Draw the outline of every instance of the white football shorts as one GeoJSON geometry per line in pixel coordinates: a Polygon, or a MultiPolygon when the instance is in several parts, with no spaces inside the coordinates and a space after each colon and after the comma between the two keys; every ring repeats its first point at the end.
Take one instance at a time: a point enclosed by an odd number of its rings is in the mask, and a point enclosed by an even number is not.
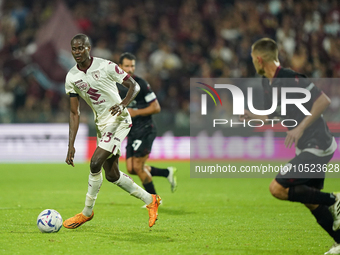
{"type": "Polygon", "coordinates": [[[120,152],[122,142],[128,134],[131,128],[131,123],[119,122],[121,123],[111,123],[101,129],[101,131],[97,130],[97,146],[98,146],[103,149],[110,152],[114,155],[118,154],[119,155],[121,154],[121,150],[120,152]]]}

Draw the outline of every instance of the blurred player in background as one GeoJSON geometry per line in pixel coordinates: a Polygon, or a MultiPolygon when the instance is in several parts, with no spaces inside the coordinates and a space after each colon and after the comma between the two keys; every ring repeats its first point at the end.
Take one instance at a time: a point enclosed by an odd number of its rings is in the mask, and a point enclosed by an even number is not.
{"type": "MultiPolygon", "coordinates": [[[[337,147],[334,137],[330,133],[326,123],[322,116],[323,111],[330,105],[330,100],[323,92],[307,79],[304,75],[297,73],[292,70],[281,67],[278,57],[278,50],[276,42],[267,38],[263,38],[253,44],[251,54],[254,66],[258,74],[263,75],[262,83],[264,91],[264,109],[270,109],[272,105],[272,89],[284,87],[299,87],[309,90],[311,94],[311,99],[304,105],[312,115],[305,115],[292,104],[287,105],[287,115],[282,116],[279,109],[269,116],[258,116],[245,109],[245,115],[241,116],[241,120],[260,119],[264,121],[278,117],[297,120],[298,125],[293,128],[288,128],[287,135],[285,141],[285,146],[290,148],[294,142],[296,149],[296,156],[285,166],[287,171],[281,171],[270,184],[270,191],[273,196],[279,199],[302,203],[309,209],[316,219],[319,225],[335,240],[335,244],[326,254],[340,254],[340,194],[326,193],[320,191],[323,187],[325,175],[325,171],[314,175],[307,170],[302,174],[298,171],[294,171],[300,167],[324,166],[330,161],[337,147]],[[289,80],[281,78],[291,78],[289,80]]],[[[290,93],[290,99],[294,98],[296,99],[301,98],[301,93],[290,93]]],[[[281,100],[278,96],[278,105],[281,105],[281,100]]]]}
{"type": "Polygon", "coordinates": [[[140,187],[127,175],[119,171],[118,164],[121,143],[129,132],[132,124],[131,118],[126,107],[138,94],[140,87],[136,81],[114,63],[105,59],[90,57],[91,44],[88,37],[83,34],[78,34],[71,39],[71,48],[72,54],[77,64],[67,73],[65,86],[66,92],[70,97],[70,110],[69,145],[66,160],[66,164],[74,166],[73,162],[75,153],[74,144],[79,124],[79,96],[83,98],[92,109],[95,116],[95,122],[97,129],[97,147],[91,159],[90,166],[90,173],[88,181],[88,191],[86,195],[85,206],[82,212],[64,221],[63,225],[67,228],[75,228],[92,219],[94,214],[93,209],[97,196],[103,180],[102,173],[102,166],[105,171],[105,176],[108,181],[115,184],[132,195],[142,200],[147,206],[149,213],[149,226],[152,227],[157,219],[158,206],[161,200],[159,196],[148,193],[140,187]],[[128,91],[125,98],[122,100],[119,95],[116,83],[120,83],[127,87],[128,91]]]}
{"type": "MultiPolygon", "coordinates": [[[[131,174],[138,175],[144,186],[146,191],[152,194],[156,194],[155,188],[152,180],[152,176],[159,176],[167,178],[171,186],[171,191],[173,192],[177,189],[176,168],[170,167],[162,169],[151,166],[144,165],[150,154],[153,142],[156,137],[156,128],[152,119],[152,115],[160,112],[161,109],[155,94],[148,83],[138,76],[134,75],[136,58],[133,54],[126,52],[121,55],[119,61],[119,66],[127,73],[133,77],[140,86],[140,91],[133,101],[128,106],[128,110],[132,118],[132,127],[128,135],[128,140],[126,148],[126,159],[127,171],[131,174]]],[[[125,87],[118,85],[120,95],[123,99],[128,92],[125,87]]]]}

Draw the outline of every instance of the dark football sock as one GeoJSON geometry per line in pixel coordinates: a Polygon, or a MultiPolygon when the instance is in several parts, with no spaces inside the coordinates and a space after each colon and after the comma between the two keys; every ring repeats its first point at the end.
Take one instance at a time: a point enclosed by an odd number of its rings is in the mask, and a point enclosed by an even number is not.
{"type": "Polygon", "coordinates": [[[312,213],[316,219],[318,224],[336,241],[334,242],[340,243],[340,231],[333,231],[332,227],[333,225],[333,218],[327,206],[323,205],[319,205],[316,209],[312,211],[312,213]]]}
{"type": "Polygon", "coordinates": [[[150,174],[153,176],[160,176],[167,177],[169,175],[169,171],[168,169],[164,169],[156,168],[152,166],[151,165],[151,169],[150,174]]]}
{"type": "Polygon", "coordinates": [[[306,185],[296,185],[298,186],[293,186],[289,188],[288,196],[288,200],[290,201],[299,202],[306,204],[319,204],[329,206],[335,203],[335,196],[331,193],[325,193],[313,188],[309,187],[306,185]]]}
{"type": "Polygon", "coordinates": [[[147,192],[151,194],[156,194],[156,192],[152,181],[146,184],[143,184],[144,187],[147,192]]]}

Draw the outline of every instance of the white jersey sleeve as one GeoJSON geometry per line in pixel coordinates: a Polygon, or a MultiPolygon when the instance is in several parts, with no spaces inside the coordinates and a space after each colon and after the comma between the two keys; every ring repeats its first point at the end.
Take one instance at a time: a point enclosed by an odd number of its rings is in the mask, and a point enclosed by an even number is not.
{"type": "Polygon", "coordinates": [[[109,62],[107,66],[107,72],[108,76],[109,76],[116,82],[122,84],[123,81],[128,79],[131,76],[128,74],[123,70],[116,64],[112,62],[109,62]]]}
{"type": "Polygon", "coordinates": [[[69,75],[70,74],[67,74],[65,84],[65,88],[66,94],[70,95],[70,93],[78,94],[74,89],[74,87],[71,82],[69,75]]]}

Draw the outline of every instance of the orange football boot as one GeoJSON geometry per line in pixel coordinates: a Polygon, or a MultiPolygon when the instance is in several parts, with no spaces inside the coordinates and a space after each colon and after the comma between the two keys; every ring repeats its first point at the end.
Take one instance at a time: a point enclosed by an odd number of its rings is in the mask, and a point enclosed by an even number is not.
{"type": "Polygon", "coordinates": [[[94,212],[93,211],[90,217],[86,217],[82,212],[80,213],[75,215],[75,216],[68,219],[63,222],[63,225],[65,228],[74,229],[80,226],[86,222],[91,220],[93,218],[94,214],[94,212]]]}
{"type": "Polygon", "coordinates": [[[158,208],[161,201],[161,197],[158,195],[152,195],[153,199],[152,203],[151,203],[145,207],[148,209],[149,215],[149,227],[152,227],[155,223],[157,219],[158,213],[158,208]]]}

